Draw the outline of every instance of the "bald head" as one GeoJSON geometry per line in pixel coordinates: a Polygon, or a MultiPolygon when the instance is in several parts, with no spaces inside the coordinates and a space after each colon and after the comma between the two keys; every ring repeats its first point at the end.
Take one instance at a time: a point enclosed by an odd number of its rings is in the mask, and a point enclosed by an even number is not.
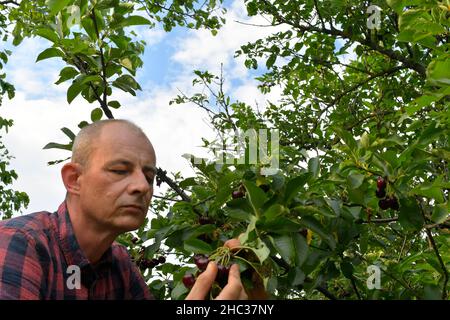
{"type": "Polygon", "coordinates": [[[151,147],[154,154],[152,145],[148,138],[142,130],[142,129],[130,121],[118,119],[109,119],[107,120],[101,120],[93,123],[81,129],[74,141],[72,149],[72,162],[78,163],[85,167],[89,166],[89,161],[94,150],[97,148],[101,147],[101,138],[109,131],[114,129],[114,127],[119,126],[128,130],[145,139],[151,147]]]}

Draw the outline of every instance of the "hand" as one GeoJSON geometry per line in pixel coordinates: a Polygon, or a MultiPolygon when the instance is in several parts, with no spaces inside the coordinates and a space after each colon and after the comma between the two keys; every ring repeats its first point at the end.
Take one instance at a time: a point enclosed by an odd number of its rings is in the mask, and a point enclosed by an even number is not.
{"type": "MultiPolygon", "coordinates": [[[[194,285],[185,300],[204,300],[211,288],[216,278],[218,270],[216,262],[211,261],[205,271],[199,275],[194,285]]],[[[248,296],[241,282],[240,275],[239,266],[235,264],[231,266],[228,277],[228,282],[221,292],[216,298],[216,300],[247,300],[248,296]]],[[[235,239],[230,239],[223,245],[231,249],[241,246],[239,240],[235,239]]]]}
{"type": "MultiPolygon", "coordinates": [[[[190,292],[186,298],[186,300],[204,300],[211,288],[216,278],[217,273],[218,271],[216,262],[211,261],[208,265],[207,269],[202,273],[198,277],[195,283],[190,292]]],[[[221,292],[216,298],[216,300],[247,300],[248,297],[243,286],[240,277],[240,273],[238,264],[233,264],[230,269],[228,277],[228,282],[221,292]]]]}
{"type": "MultiPolygon", "coordinates": [[[[268,295],[266,291],[264,286],[263,281],[259,275],[255,272],[252,273],[252,278],[253,288],[251,289],[245,289],[249,300],[264,300],[268,299],[268,295]]],[[[234,250],[232,249],[238,249],[241,245],[240,241],[237,239],[233,238],[225,242],[224,246],[230,248],[233,252],[234,250]]]]}

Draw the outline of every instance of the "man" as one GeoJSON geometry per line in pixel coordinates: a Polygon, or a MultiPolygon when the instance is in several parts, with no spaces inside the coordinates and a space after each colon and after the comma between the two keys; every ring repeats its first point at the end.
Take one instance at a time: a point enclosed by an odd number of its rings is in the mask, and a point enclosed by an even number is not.
{"type": "MultiPolygon", "coordinates": [[[[156,159],[155,152],[151,143],[142,130],[132,123],[124,120],[103,120],[81,129],[74,142],[71,162],[64,165],[61,171],[62,179],[67,192],[65,200],[54,213],[40,212],[22,216],[0,222],[0,299],[153,299],[137,267],[131,260],[126,248],[114,242],[119,234],[139,228],[144,222],[153,193],[156,159]],[[70,278],[76,270],[80,271],[81,286],[74,285],[70,278]]],[[[186,299],[204,299],[212,286],[217,272],[216,264],[211,262],[207,269],[198,278],[186,299]]],[[[240,279],[238,266],[234,265],[230,271],[228,282],[217,299],[248,299],[240,279]]],[[[236,240],[231,240],[225,245],[236,246],[236,240]]]]}

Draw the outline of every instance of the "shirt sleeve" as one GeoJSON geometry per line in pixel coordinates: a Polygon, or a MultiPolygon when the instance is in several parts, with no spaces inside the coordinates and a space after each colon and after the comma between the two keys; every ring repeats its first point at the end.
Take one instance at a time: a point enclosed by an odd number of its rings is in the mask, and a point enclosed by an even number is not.
{"type": "Polygon", "coordinates": [[[4,228],[0,230],[0,300],[36,300],[41,298],[40,289],[43,272],[36,249],[36,241],[30,236],[19,230],[15,229],[4,228]]]}

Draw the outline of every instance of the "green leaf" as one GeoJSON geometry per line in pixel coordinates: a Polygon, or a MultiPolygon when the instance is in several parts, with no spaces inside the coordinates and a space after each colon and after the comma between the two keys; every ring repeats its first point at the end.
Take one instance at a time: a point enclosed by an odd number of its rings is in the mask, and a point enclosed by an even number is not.
{"type": "Polygon", "coordinates": [[[353,265],[350,263],[346,261],[342,261],[340,265],[341,269],[342,272],[345,277],[349,279],[352,279],[353,275],[353,265]]]}
{"type": "Polygon", "coordinates": [[[129,70],[133,70],[133,66],[132,62],[129,58],[125,58],[120,60],[120,64],[129,70]]]}
{"type": "Polygon", "coordinates": [[[336,241],[324,228],[314,217],[309,216],[305,216],[300,219],[300,224],[311,230],[316,233],[329,245],[332,250],[335,250],[336,246],[336,241]]]}
{"type": "Polygon", "coordinates": [[[247,198],[255,213],[255,215],[259,216],[259,210],[267,200],[267,196],[261,188],[257,187],[254,183],[249,181],[245,181],[244,184],[247,194],[247,198]]]}
{"type": "Polygon", "coordinates": [[[54,84],[58,84],[57,85],[70,79],[72,79],[80,73],[74,68],[72,67],[66,67],[61,70],[60,75],[59,73],[60,79],[54,84]]]}
{"type": "Polygon", "coordinates": [[[123,27],[131,26],[136,25],[152,25],[152,23],[147,19],[141,16],[129,16],[123,20],[120,25],[123,27]]]}
{"type": "Polygon", "coordinates": [[[271,206],[266,210],[264,211],[263,216],[264,217],[269,221],[276,219],[279,216],[286,212],[289,212],[287,208],[282,205],[279,204],[275,204],[271,206]]]}
{"type": "Polygon", "coordinates": [[[351,175],[347,176],[347,182],[350,188],[353,189],[360,187],[364,180],[365,176],[361,174],[349,174],[351,175]]]}
{"type": "Polygon", "coordinates": [[[421,213],[420,208],[414,198],[401,198],[400,202],[399,223],[407,230],[412,230],[417,231],[421,229],[424,223],[422,214],[421,213]]]}
{"type": "Polygon", "coordinates": [[[299,268],[301,267],[296,267],[291,269],[290,268],[287,279],[289,285],[293,287],[298,286],[304,283],[305,277],[306,277],[304,272],[299,268]]]}
{"type": "Polygon", "coordinates": [[[120,89],[133,95],[134,96],[136,95],[135,90],[141,90],[140,86],[132,76],[128,75],[123,75],[119,77],[111,84],[114,86],[120,89]]]}
{"type": "Polygon", "coordinates": [[[448,219],[450,214],[447,202],[442,204],[438,204],[434,206],[433,212],[431,218],[432,221],[439,224],[442,223],[448,219]]]}
{"type": "Polygon", "coordinates": [[[256,226],[257,219],[255,216],[251,215],[250,217],[250,221],[248,225],[245,233],[240,234],[238,238],[242,245],[245,245],[249,239],[250,233],[251,233],[255,230],[256,226]]]}
{"type": "Polygon", "coordinates": [[[77,97],[86,86],[78,82],[74,82],[69,88],[67,92],[67,100],[69,104],[77,97]]]}
{"type": "Polygon", "coordinates": [[[108,101],[108,106],[112,108],[116,109],[120,108],[121,104],[117,101],[110,101],[109,103],[108,101]]]}
{"type": "Polygon", "coordinates": [[[435,186],[427,185],[423,185],[418,187],[417,187],[412,190],[411,191],[412,194],[423,196],[431,199],[435,199],[438,203],[442,203],[445,201],[442,192],[441,188],[435,186]]]}
{"type": "Polygon", "coordinates": [[[81,20],[81,24],[83,28],[86,32],[89,37],[92,41],[97,41],[97,34],[95,29],[95,25],[93,20],[91,16],[89,15],[88,15],[81,20]]]}
{"type": "Polygon", "coordinates": [[[233,219],[240,221],[246,221],[250,222],[250,220],[251,214],[248,212],[244,210],[237,208],[231,208],[225,207],[227,208],[224,208],[225,215],[233,219]]]}
{"type": "Polygon", "coordinates": [[[41,28],[34,31],[35,35],[39,36],[48,40],[54,43],[55,43],[59,42],[59,38],[58,34],[54,31],[50,29],[45,28],[41,28]]]}
{"type": "Polygon", "coordinates": [[[442,290],[439,286],[431,284],[428,284],[424,286],[424,299],[427,300],[441,300],[442,298],[442,290]]]}
{"type": "Polygon", "coordinates": [[[94,108],[96,109],[92,110],[91,114],[91,118],[92,122],[94,122],[98,121],[102,118],[103,114],[103,112],[101,108],[94,108]]]}
{"type": "Polygon", "coordinates": [[[71,140],[74,140],[75,138],[75,134],[69,129],[65,127],[61,128],[61,131],[67,135],[71,140]]]}
{"type": "Polygon", "coordinates": [[[46,59],[52,58],[55,57],[64,57],[64,53],[60,50],[56,48],[49,48],[47,49],[46,49],[37,56],[36,62],[46,59]]]}
{"type": "Polygon", "coordinates": [[[269,69],[273,66],[277,58],[277,54],[271,54],[269,58],[267,59],[266,63],[266,67],[269,69]]]}
{"type": "Polygon", "coordinates": [[[59,12],[63,10],[64,8],[68,6],[68,4],[72,2],[74,0],[46,0],[46,3],[50,11],[50,12],[51,15],[55,15],[59,12]]]}
{"type": "Polygon", "coordinates": [[[311,158],[308,162],[308,170],[312,175],[313,178],[317,178],[319,173],[319,168],[320,163],[319,161],[319,157],[313,157],[315,158],[311,158]]]}
{"type": "Polygon", "coordinates": [[[335,127],[333,127],[333,131],[339,136],[349,148],[351,152],[355,154],[357,149],[357,144],[353,136],[346,130],[341,128],[335,127]]]}
{"type": "Polygon", "coordinates": [[[97,10],[101,10],[113,8],[117,7],[119,4],[119,0],[100,0],[102,1],[98,1],[95,7],[97,10]]]}
{"type": "Polygon", "coordinates": [[[267,246],[260,238],[256,238],[256,240],[253,244],[252,246],[252,250],[258,258],[261,264],[268,258],[270,254],[270,250],[267,246]]]}
{"type": "Polygon", "coordinates": [[[289,235],[279,235],[281,236],[276,236],[268,237],[271,239],[274,246],[276,250],[281,256],[284,261],[290,265],[294,265],[294,261],[295,253],[294,245],[292,237],[289,235]]]}
{"type": "Polygon", "coordinates": [[[185,241],[184,242],[184,249],[190,252],[205,254],[210,254],[212,251],[212,247],[207,243],[201,240],[197,239],[193,238],[195,239],[189,239],[185,241]]]}
{"type": "Polygon", "coordinates": [[[435,60],[430,63],[427,69],[427,79],[431,85],[442,86],[450,86],[450,60],[447,56],[445,60],[435,60]]]}
{"type": "Polygon", "coordinates": [[[268,232],[277,233],[283,234],[291,232],[295,232],[299,230],[301,226],[300,224],[288,218],[284,217],[278,217],[277,219],[264,222],[264,223],[259,224],[257,223],[258,228],[262,229],[268,232]]]}
{"type": "Polygon", "coordinates": [[[305,173],[290,180],[289,180],[286,186],[286,189],[284,202],[287,203],[298,193],[298,191],[302,189],[311,176],[311,173],[305,173]]]}
{"type": "Polygon", "coordinates": [[[42,148],[45,149],[59,149],[71,151],[72,149],[72,144],[68,144],[64,145],[63,144],[55,143],[51,142],[53,143],[48,143],[47,145],[42,148]]]}
{"type": "Polygon", "coordinates": [[[174,300],[179,300],[181,296],[182,296],[188,292],[188,290],[181,281],[179,282],[178,282],[174,289],[171,292],[171,298],[174,300]]]}

